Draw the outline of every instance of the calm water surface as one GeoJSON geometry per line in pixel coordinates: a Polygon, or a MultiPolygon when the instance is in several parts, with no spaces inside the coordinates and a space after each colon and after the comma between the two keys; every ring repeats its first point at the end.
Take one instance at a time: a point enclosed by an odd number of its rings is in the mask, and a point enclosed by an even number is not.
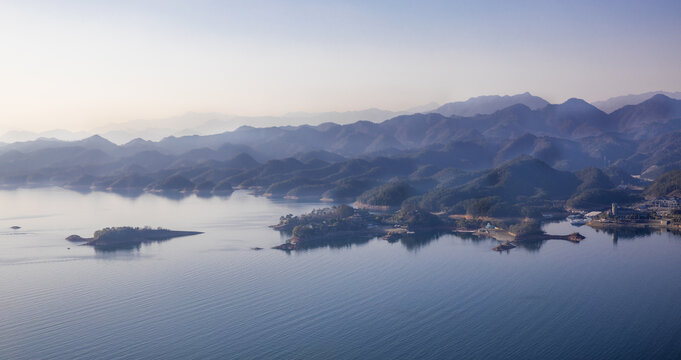
{"type": "MultiPolygon", "coordinates": [[[[609,234],[582,227],[578,230],[588,238],[580,244],[552,240],[537,246],[498,254],[490,250],[496,242],[467,240],[450,235],[391,244],[379,239],[347,246],[288,253],[269,249],[285,240],[280,234],[266,227],[286,213],[300,214],[323,205],[273,201],[238,192],[227,198],[189,198],[174,200],[152,195],[131,198],[105,193],[81,194],[61,189],[0,190],[0,359],[236,358],[241,359],[369,359],[509,358],[514,359],[681,358],[681,237],[669,233],[609,234]],[[136,249],[103,252],[63,240],[69,234],[91,235],[98,228],[123,225],[168,227],[172,229],[205,231],[202,235],[143,245],[136,249]]],[[[563,234],[576,230],[567,223],[547,224],[546,231],[563,234]]]]}

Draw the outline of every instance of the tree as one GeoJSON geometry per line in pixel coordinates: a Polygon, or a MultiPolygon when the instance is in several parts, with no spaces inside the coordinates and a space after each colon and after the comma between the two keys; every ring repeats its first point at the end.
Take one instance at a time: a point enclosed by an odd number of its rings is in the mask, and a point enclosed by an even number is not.
{"type": "Polygon", "coordinates": [[[354,213],[354,208],[344,204],[343,204],[336,206],[336,212],[339,218],[346,218],[352,216],[354,213]]]}

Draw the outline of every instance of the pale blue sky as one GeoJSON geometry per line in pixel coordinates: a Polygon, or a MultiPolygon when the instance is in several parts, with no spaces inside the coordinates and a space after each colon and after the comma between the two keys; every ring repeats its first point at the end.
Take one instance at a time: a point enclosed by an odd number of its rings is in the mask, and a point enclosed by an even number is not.
{"type": "Polygon", "coordinates": [[[375,107],[398,110],[434,101],[442,103],[485,94],[512,94],[528,91],[557,103],[573,96],[598,101],[612,96],[656,90],[681,91],[681,1],[222,1],[0,1],[0,41],[2,45],[0,75],[0,128],[50,129],[54,128],[91,129],[106,123],[170,116],[190,111],[258,115],[278,114],[295,111],[341,111],[375,107]]]}

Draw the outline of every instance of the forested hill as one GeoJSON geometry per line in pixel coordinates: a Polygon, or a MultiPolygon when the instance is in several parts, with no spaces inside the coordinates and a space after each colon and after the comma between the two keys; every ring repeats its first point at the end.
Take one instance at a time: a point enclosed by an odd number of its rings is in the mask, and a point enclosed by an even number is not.
{"type": "MultiPolygon", "coordinates": [[[[150,191],[160,193],[182,193],[229,194],[234,187],[249,189],[264,195],[314,199],[353,200],[365,193],[364,198],[376,203],[383,202],[384,194],[403,194],[399,197],[429,196],[435,187],[456,189],[456,200],[465,192],[509,200],[496,190],[507,186],[490,187],[463,185],[491,169],[498,169],[500,177],[512,170],[507,164],[518,157],[529,156],[553,170],[571,174],[587,167],[602,169],[611,177],[611,185],[644,186],[630,175],[653,179],[670,170],[681,169],[681,102],[662,95],[656,95],[640,104],[627,106],[608,114],[579,99],[571,99],[561,104],[531,108],[523,104],[515,104],[491,113],[466,117],[433,113],[398,116],[380,123],[361,121],[347,125],[328,123],[316,126],[276,127],[265,128],[243,127],[231,132],[207,136],[170,137],[158,142],[137,139],[123,145],[116,145],[99,136],[71,142],[43,139],[0,146],[0,184],[7,186],[40,186],[53,185],[74,188],[119,191],[150,191]],[[407,186],[392,186],[370,193],[365,192],[395,181],[407,186]]],[[[460,206],[461,199],[445,207],[460,206]]],[[[537,193],[524,192],[522,196],[533,197],[537,193]]],[[[514,172],[509,181],[525,172],[514,172]]],[[[540,186],[548,195],[553,192],[540,186]]],[[[389,199],[392,206],[399,200],[389,199]]],[[[566,191],[564,196],[575,195],[566,191]]]]}

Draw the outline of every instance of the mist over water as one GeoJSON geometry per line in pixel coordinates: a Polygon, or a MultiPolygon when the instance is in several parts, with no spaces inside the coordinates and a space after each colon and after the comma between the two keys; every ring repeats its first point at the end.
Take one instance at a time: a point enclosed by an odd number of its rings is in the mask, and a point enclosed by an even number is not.
{"type": "MultiPolygon", "coordinates": [[[[333,248],[326,247],[289,253],[270,249],[286,239],[267,227],[287,213],[302,214],[325,204],[275,201],[238,191],[228,197],[170,199],[148,194],[133,198],[102,192],[82,194],[60,188],[0,191],[0,359],[217,358],[319,358],[352,359],[360,358],[423,359],[450,358],[679,358],[681,354],[681,282],[677,281],[681,264],[681,237],[667,232],[610,234],[579,227],[586,240],[579,244],[554,240],[504,253],[491,252],[495,240],[467,240],[449,234],[390,243],[379,239],[333,248]],[[141,245],[132,249],[104,252],[63,240],[70,234],[88,236],[101,227],[125,225],[203,231],[200,235],[141,245]]],[[[578,230],[564,222],[545,225],[548,233],[565,234],[578,230]]]]}

